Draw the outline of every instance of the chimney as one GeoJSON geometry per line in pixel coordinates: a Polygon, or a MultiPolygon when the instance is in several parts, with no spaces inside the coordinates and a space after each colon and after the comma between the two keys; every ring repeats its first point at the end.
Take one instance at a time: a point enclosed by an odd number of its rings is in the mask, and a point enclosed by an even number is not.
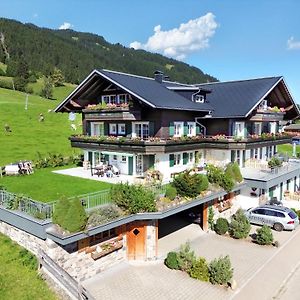
{"type": "Polygon", "coordinates": [[[157,70],[157,71],[154,72],[154,77],[155,81],[160,82],[158,83],[162,83],[164,76],[163,72],[157,70]]]}

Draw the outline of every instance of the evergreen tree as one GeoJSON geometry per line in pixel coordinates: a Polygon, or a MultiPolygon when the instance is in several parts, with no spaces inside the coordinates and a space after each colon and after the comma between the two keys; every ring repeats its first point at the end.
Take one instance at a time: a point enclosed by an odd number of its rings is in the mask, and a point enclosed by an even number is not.
{"type": "Polygon", "coordinates": [[[41,92],[41,96],[45,98],[50,99],[53,97],[53,85],[50,77],[44,77],[44,84],[41,92]]]}
{"type": "Polygon", "coordinates": [[[52,82],[55,87],[62,86],[64,85],[64,76],[61,70],[55,67],[53,72],[51,76],[51,78],[52,82]]]}

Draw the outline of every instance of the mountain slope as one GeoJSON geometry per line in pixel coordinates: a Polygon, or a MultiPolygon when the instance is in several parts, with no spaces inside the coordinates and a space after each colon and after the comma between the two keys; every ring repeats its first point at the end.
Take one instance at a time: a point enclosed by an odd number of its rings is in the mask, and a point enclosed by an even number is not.
{"type": "Polygon", "coordinates": [[[200,69],[178,61],[163,56],[159,54],[155,54],[142,50],[135,50],[131,48],[127,48],[119,44],[112,44],[108,42],[101,36],[89,33],[83,33],[70,30],[53,30],[44,28],[40,28],[32,24],[25,24],[12,20],[0,18],[0,62],[7,62],[9,71],[9,65],[24,59],[29,66],[30,70],[44,74],[49,74],[55,66],[62,70],[67,81],[73,83],[78,83],[92,70],[96,68],[103,68],[146,76],[152,77],[155,70],[160,70],[169,76],[171,80],[187,83],[198,83],[212,81],[216,81],[216,78],[203,73],[200,69]]]}

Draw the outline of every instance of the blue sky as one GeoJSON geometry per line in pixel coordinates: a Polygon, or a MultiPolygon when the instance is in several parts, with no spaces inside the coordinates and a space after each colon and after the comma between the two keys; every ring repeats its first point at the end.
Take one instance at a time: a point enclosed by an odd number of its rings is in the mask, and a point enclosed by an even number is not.
{"type": "Polygon", "coordinates": [[[296,0],[175,0],[130,1],[76,0],[58,0],[45,1],[29,0],[25,1],[9,0],[0,0],[0,16],[14,19],[24,22],[30,22],[42,27],[57,28],[64,25],[78,31],[95,33],[101,35],[108,41],[114,43],[118,42],[126,46],[132,46],[162,53],[182,60],[189,64],[197,67],[223,81],[258,77],[283,75],[296,102],[300,103],[300,20],[299,16],[300,8],[300,1],[296,0]]]}

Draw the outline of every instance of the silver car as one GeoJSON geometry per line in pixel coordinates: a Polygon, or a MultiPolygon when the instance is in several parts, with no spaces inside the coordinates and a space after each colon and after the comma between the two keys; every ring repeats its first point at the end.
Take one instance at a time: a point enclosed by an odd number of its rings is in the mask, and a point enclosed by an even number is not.
{"type": "Polygon", "coordinates": [[[294,230],[299,224],[299,220],[297,214],[292,210],[286,207],[274,205],[265,205],[254,208],[248,209],[245,213],[250,223],[261,225],[266,225],[272,227],[277,231],[282,231],[283,229],[290,230],[294,230]]]}

